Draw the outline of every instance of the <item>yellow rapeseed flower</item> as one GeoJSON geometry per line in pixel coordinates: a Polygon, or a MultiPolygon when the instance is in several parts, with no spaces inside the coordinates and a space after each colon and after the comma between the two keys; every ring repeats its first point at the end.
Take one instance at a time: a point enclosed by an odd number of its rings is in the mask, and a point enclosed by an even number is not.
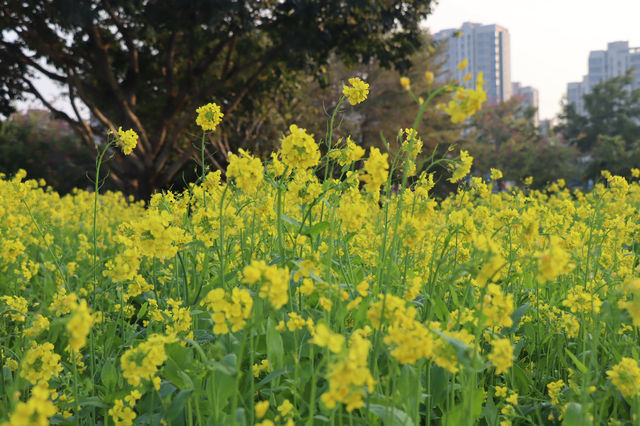
{"type": "Polygon", "coordinates": [[[348,81],[351,86],[343,85],[343,92],[344,96],[347,96],[348,100],[351,105],[356,105],[366,100],[367,96],[369,92],[369,84],[363,81],[359,78],[350,78],[348,81]]]}
{"type": "Polygon", "coordinates": [[[434,80],[435,80],[434,73],[430,71],[426,71],[425,73],[425,77],[427,82],[429,85],[433,84],[434,80]]]}
{"type": "Polygon", "coordinates": [[[204,131],[214,131],[220,123],[224,115],[221,111],[221,108],[215,103],[209,103],[205,105],[200,107],[196,111],[198,115],[196,119],[196,124],[200,126],[204,131]]]}
{"type": "Polygon", "coordinates": [[[640,368],[637,361],[629,357],[623,357],[619,363],[607,371],[607,376],[620,391],[623,396],[633,398],[640,395],[640,368]]]}
{"type": "Polygon", "coordinates": [[[320,152],[318,146],[314,140],[312,135],[308,134],[305,129],[299,127],[294,124],[289,127],[290,133],[282,138],[281,151],[283,163],[293,169],[306,169],[311,168],[317,165],[320,159],[320,152]]]}
{"type": "Polygon", "coordinates": [[[463,179],[470,171],[472,166],[473,158],[466,150],[460,150],[460,162],[456,166],[452,175],[448,180],[453,183],[456,183],[463,179]]]}
{"type": "Polygon", "coordinates": [[[130,129],[125,131],[120,127],[118,129],[118,138],[116,143],[122,150],[125,155],[129,155],[137,145],[138,141],[138,135],[134,130],[130,129]]]}
{"type": "Polygon", "coordinates": [[[255,193],[257,189],[262,183],[264,179],[264,170],[261,160],[252,156],[246,151],[242,149],[239,149],[240,157],[232,153],[229,154],[229,164],[227,168],[227,177],[235,180],[237,186],[245,192],[248,193],[255,193]]]}
{"type": "Polygon", "coordinates": [[[255,410],[256,418],[260,419],[261,418],[265,415],[268,409],[270,404],[268,400],[264,400],[266,401],[258,401],[255,405],[255,410]]]}
{"type": "Polygon", "coordinates": [[[492,352],[488,355],[488,359],[492,362],[496,369],[495,374],[501,374],[507,371],[513,365],[513,348],[509,339],[504,338],[502,339],[494,339],[492,342],[492,352]]]}

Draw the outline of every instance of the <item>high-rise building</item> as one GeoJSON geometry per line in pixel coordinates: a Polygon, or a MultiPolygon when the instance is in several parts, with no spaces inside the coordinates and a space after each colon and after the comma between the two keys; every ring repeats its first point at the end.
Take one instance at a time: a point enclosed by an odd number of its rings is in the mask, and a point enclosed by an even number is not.
{"type": "Polygon", "coordinates": [[[588,74],[584,76],[582,82],[572,82],[567,84],[567,103],[574,104],[577,112],[583,115],[585,114],[584,95],[591,93],[594,86],[603,81],[623,75],[631,68],[635,68],[633,74],[634,80],[629,89],[635,89],[640,88],[640,47],[630,48],[628,41],[617,41],[608,43],[607,50],[596,50],[590,52],[588,60],[588,74]]]}
{"type": "Polygon", "coordinates": [[[536,127],[539,126],[539,116],[538,112],[539,104],[539,94],[537,89],[531,86],[524,86],[518,82],[512,82],[512,95],[520,97],[525,107],[531,107],[535,108],[535,114],[533,118],[534,124],[536,127]]]}
{"type": "Polygon", "coordinates": [[[438,41],[447,43],[442,75],[437,79],[442,82],[451,79],[457,80],[466,87],[475,87],[477,73],[482,71],[488,100],[495,103],[507,100],[512,96],[510,54],[510,37],[507,29],[498,25],[484,25],[476,23],[465,22],[460,29],[446,29],[438,32],[433,37],[438,41]],[[463,70],[458,70],[457,66],[463,59],[468,59],[468,66],[463,70]],[[472,78],[464,83],[464,77],[467,73],[471,73],[472,78]]]}

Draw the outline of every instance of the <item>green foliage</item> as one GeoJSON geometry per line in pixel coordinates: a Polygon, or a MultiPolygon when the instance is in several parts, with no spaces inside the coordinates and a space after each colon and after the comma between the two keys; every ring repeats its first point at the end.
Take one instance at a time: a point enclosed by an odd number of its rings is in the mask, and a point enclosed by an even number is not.
{"type": "Polygon", "coordinates": [[[624,75],[597,84],[591,93],[584,96],[585,110],[585,115],[578,114],[572,104],[566,104],[561,115],[562,123],[555,129],[563,135],[565,140],[579,148],[589,159],[585,177],[592,178],[598,178],[602,170],[615,171],[623,176],[629,176],[629,168],[637,166],[640,148],[640,89],[630,90],[630,85],[633,80],[631,70],[624,75]]]}
{"type": "Polygon", "coordinates": [[[466,137],[468,141],[465,145],[474,159],[474,170],[482,175],[487,175],[492,167],[503,171],[504,178],[518,182],[529,176],[534,178],[532,186],[538,188],[558,179],[576,180],[579,176],[576,164],[577,150],[557,140],[543,137],[533,123],[534,110],[525,108],[520,99],[515,97],[506,102],[495,105],[487,105],[471,119],[471,128],[466,137]]]}
{"type": "Polygon", "coordinates": [[[598,138],[592,153],[592,159],[588,166],[586,174],[591,177],[599,177],[602,170],[608,170],[614,174],[626,177],[631,178],[630,169],[640,166],[640,138],[630,143],[626,143],[623,137],[619,135],[615,136],[609,136],[603,135],[598,138]]]}
{"type": "Polygon", "coordinates": [[[52,118],[48,112],[33,110],[25,114],[15,114],[0,124],[0,172],[10,175],[14,174],[20,169],[24,169],[31,178],[38,179],[43,179],[57,191],[62,194],[69,193],[73,188],[86,187],[90,184],[85,171],[93,168],[93,158],[82,145],[80,138],[74,133],[66,123],[52,118]]]}

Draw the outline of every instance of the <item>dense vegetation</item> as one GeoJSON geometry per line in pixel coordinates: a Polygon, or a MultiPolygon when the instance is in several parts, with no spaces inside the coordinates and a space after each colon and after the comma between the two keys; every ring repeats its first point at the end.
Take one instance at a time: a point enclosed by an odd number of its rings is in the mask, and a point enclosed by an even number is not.
{"type": "MultiPolygon", "coordinates": [[[[323,157],[315,138],[304,129],[292,124],[267,164],[243,150],[231,154],[225,176],[202,168],[201,180],[179,193],[157,193],[147,205],[128,201],[120,194],[79,191],[62,197],[21,173],[0,181],[0,238],[0,420],[6,425],[31,424],[308,424],[414,425],[423,424],[635,424],[640,414],[639,362],[640,286],[638,259],[640,184],[610,174],[590,192],[570,191],[561,180],[539,191],[526,187],[493,194],[491,186],[503,174],[494,168],[490,180],[468,176],[474,158],[466,151],[442,157],[432,156],[423,169],[415,163],[424,144],[414,127],[401,130],[402,147],[394,158],[374,147],[366,151],[332,126],[342,103],[358,104],[368,96],[368,84],[351,78],[331,118],[323,157]],[[447,181],[458,186],[456,194],[438,202],[432,195],[435,168],[448,168],[447,181]]],[[[485,98],[481,87],[470,90],[457,88],[444,110],[457,122],[476,112],[485,98]]],[[[135,131],[118,129],[100,153],[97,171],[115,148],[127,155],[138,149],[135,131]]],[[[197,122],[205,134],[217,131],[224,114],[217,104],[199,107],[197,122]]],[[[420,110],[416,123],[429,104],[416,98],[420,110]]]]}

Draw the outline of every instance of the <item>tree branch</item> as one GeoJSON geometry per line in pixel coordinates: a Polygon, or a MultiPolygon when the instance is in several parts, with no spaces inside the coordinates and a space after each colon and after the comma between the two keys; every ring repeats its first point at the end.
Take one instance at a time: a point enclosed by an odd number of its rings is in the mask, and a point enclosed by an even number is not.
{"type": "Polygon", "coordinates": [[[127,74],[127,81],[130,82],[132,87],[128,91],[130,92],[128,101],[132,106],[136,106],[136,93],[135,89],[138,75],[140,71],[139,68],[138,51],[133,41],[131,34],[122,21],[115,12],[115,11],[111,5],[109,0],[103,0],[103,4],[107,12],[116,25],[119,31],[122,35],[128,50],[130,67],[127,74]]]}
{"type": "Polygon", "coordinates": [[[54,117],[63,119],[65,121],[78,131],[83,140],[89,147],[93,147],[95,150],[95,145],[94,145],[89,133],[86,132],[81,123],[77,121],[72,119],[69,115],[62,111],[56,108],[48,101],[44,97],[37,89],[30,80],[23,78],[23,80],[29,88],[29,92],[36,96],[43,104],[46,108],[54,114],[54,117]]]}
{"type": "Polygon", "coordinates": [[[162,176],[162,185],[167,185],[174,177],[177,172],[195,155],[196,151],[192,146],[182,153],[178,159],[174,162],[171,165],[168,169],[162,176]]]}
{"type": "MultiPolygon", "coordinates": [[[[135,129],[139,134],[141,143],[146,151],[152,151],[149,139],[145,129],[126,98],[122,92],[122,90],[113,73],[111,60],[108,54],[109,46],[104,44],[99,31],[94,24],[91,28],[94,41],[101,58],[103,71],[109,86],[120,103],[126,116],[134,125],[135,129]]],[[[145,155],[145,162],[149,162],[152,160],[145,155]]]]}

